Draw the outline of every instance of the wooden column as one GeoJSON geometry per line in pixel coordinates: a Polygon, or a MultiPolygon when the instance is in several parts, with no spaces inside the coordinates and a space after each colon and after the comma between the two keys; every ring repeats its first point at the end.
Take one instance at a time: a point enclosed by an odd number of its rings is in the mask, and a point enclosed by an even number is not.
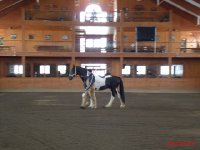
{"type": "Polygon", "coordinates": [[[171,76],[171,71],[172,61],[172,57],[168,57],[168,60],[169,72],[168,78],[172,77],[171,76]]]}
{"type": "MultiPolygon", "coordinates": [[[[120,42],[119,40],[120,44],[119,42],[120,46],[120,52],[123,52],[123,47],[124,49],[123,42],[123,36],[124,32],[123,34],[124,30],[123,27],[119,27],[120,33],[119,32],[120,42]]],[[[120,24],[122,25],[124,22],[124,11],[120,10],[120,24]]]]}
{"type": "Polygon", "coordinates": [[[124,11],[120,10],[120,23],[124,22],[124,19],[125,15],[124,11]]]}
{"type": "Polygon", "coordinates": [[[23,67],[23,72],[22,77],[25,77],[26,75],[26,60],[25,56],[22,56],[21,59],[21,63],[23,67]]]}
{"type": "Polygon", "coordinates": [[[25,24],[24,26],[25,22],[25,9],[22,9],[22,19],[21,17],[22,21],[22,43],[21,41],[22,46],[22,50],[19,51],[25,51],[25,24]]]}
{"type": "Polygon", "coordinates": [[[120,69],[119,76],[122,77],[122,71],[124,63],[123,64],[124,58],[122,57],[120,57],[120,69]]]}
{"type": "Polygon", "coordinates": [[[30,76],[33,77],[35,76],[34,71],[34,64],[32,62],[30,65],[30,76]]]}
{"type": "Polygon", "coordinates": [[[120,27],[120,36],[119,34],[120,38],[120,52],[123,52],[124,47],[123,42],[123,31],[124,31],[123,27],[120,27]]]}
{"type": "Polygon", "coordinates": [[[75,44],[76,40],[76,34],[75,27],[72,27],[72,53],[70,66],[71,69],[73,65],[76,65],[75,58],[76,48],[76,44],[75,46],[76,42],[75,44]]]}

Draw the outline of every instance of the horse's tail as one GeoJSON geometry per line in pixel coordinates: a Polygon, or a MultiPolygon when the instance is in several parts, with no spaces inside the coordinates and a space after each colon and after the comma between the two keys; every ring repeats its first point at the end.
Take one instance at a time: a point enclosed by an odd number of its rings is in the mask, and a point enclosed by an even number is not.
{"type": "Polygon", "coordinates": [[[123,82],[121,78],[120,78],[119,91],[120,89],[119,93],[120,91],[120,96],[123,103],[125,104],[125,95],[123,82]]]}

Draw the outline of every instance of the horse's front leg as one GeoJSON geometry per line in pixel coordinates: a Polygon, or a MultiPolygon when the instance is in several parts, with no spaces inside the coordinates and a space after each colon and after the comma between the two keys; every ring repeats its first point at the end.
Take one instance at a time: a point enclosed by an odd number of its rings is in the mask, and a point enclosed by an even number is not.
{"type": "Polygon", "coordinates": [[[86,93],[86,97],[83,98],[86,98],[86,102],[85,103],[86,107],[92,108],[94,104],[93,103],[92,98],[90,96],[89,92],[84,92],[86,93]]]}
{"type": "Polygon", "coordinates": [[[85,96],[86,100],[85,103],[86,107],[90,107],[92,105],[92,101],[90,97],[89,92],[85,92],[86,96],[86,98],[85,96]]]}
{"type": "Polygon", "coordinates": [[[97,102],[95,92],[95,87],[96,86],[92,85],[88,92],[89,92],[90,100],[90,106],[88,107],[93,108],[97,108],[97,102]]]}
{"type": "Polygon", "coordinates": [[[85,108],[89,106],[90,104],[91,106],[90,102],[91,104],[90,99],[90,97],[88,92],[84,92],[86,93],[82,93],[82,99],[81,106],[80,107],[84,109],[85,108]]]}

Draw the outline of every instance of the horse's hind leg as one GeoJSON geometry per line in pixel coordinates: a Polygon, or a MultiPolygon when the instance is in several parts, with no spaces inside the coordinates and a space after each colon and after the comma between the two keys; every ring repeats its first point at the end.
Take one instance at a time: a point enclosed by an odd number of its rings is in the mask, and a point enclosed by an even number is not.
{"type": "Polygon", "coordinates": [[[105,105],[106,109],[107,108],[111,107],[113,102],[115,98],[115,97],[112,96],[112,93],[111,96],[109,103],[108,101],[108,104],[105,105]]]}
{"type": "Polygon", "coordinates": [[[120,108],[124,108],[125,106],[125,105],[122,100],[118,89],[117,90],[117,94],[120,101],[120,108]]]}
{"type": "Polygon", "coordinates": [[[112,89],[111,92],[111,97],[109,102],[107,102],[109,103],[104,106],[107,108],[111,107],[113,102],[115,98],[115,96],[117,93],[117,91],[112,89]]]}

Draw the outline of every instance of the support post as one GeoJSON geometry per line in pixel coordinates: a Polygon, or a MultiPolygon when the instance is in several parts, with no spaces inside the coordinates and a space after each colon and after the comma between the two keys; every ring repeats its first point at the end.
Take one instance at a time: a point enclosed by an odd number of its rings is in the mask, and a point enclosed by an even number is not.
{"type": "Polygon", "coordinates": [[[26,75],[26,60],[25,56],[22,56],[21,59],[21,63],[23,67],[23,72],[22,77],[25,77],[26,75]]]}
{"type": "Polygon", "coordinates": [[[168,78],[172,77],[171,76],[171,71],[172,61],[172,57],[169,57],[168,60],[169,72],[168,78]]]}

